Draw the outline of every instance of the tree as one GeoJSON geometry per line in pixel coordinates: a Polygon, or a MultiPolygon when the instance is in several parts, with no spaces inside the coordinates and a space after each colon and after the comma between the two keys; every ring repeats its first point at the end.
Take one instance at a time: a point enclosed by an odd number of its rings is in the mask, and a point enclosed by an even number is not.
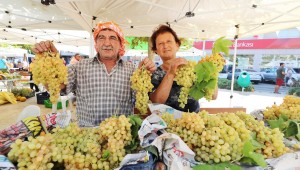
{"type": "Polygon", "coordinates": [[[7,47],[19,48],[24,49],[28,51],[28,53],[33,54],[33,52],[31,50],[33,46],[34,45],[28,44],[12,44],[2,43],[1,42],[0,47],[8,48],[7,47]]]}

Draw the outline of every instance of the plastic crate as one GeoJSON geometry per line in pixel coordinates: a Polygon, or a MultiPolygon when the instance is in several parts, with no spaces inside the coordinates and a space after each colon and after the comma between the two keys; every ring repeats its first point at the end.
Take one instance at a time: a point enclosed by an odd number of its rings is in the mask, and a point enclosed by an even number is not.
{"type": "Polygon", "coordinates": [[[139,163],[131,165],[125,165],[120,168],[120,170],[154,170],[155,166],[155,162],[156,164],[153,154],[150,153],[149,156],[150,154],[149,159],[149,161],[144,163],[139,163]]]}
{"type": "MultiPolygon", "coordinates": [[[[52,104],[49,99],[45,100],[44,99],[44,104],[46,108],[52,108],[52,104]]],[[[57,104],[57,109],[62,109],[62,103],[59,101],[57,104]]],[[[68,107],[68,101],[66,101],[66,107],[68,107]]]]}
{"type": "Polygon", "coordinates": [[[48,100],[50,96],[48,92],[40,92],[42,93],[37,93],[36,96],[37,100],[37,104],[44,104],[44,100],[48,100]]]}

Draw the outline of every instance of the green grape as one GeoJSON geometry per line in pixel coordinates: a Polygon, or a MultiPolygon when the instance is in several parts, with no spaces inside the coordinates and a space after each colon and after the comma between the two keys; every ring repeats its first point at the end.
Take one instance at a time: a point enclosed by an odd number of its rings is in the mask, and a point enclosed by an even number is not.
{"type": "Polygon", "coordinates": [[[149,71],[142,67],[134,71],[133,74],[130,79],[132,89],[135,91],[136,99],[135,107],[142,113],[140,114],[145,114],[147,113],[148,105],[149,98],[148,93],[152,91],[153,87],[154,87],[151,82],[151,75],[149,71]]]}
{"type": "Polygon", "coordinates": [[[35,59],[35,61],[31,63],[30,67],[32,68],[33,80],[36,84],[43,84],[43,85],[48,87],[48,90],[50,94],[50,101],[53,103],[57,103],[58,98],[60,94],[60,85],[62,84],[66,84],[67,82],[67,68],[64,64],[63,60],[60,57],[59,53],[55,53],[45,52],[40,54],[36,54],[35,59]]]}
{"type": "Polygon", "coordinates": [[[180,94],[178,99],[179,105],[182,108],[184,108],[187,103],[188,97],[188,96],[190,89],[196,80],[196,74],[194,69],[196,64],[196,62],[192,61],[187,61],[189,62],[185,65],[180,66],[176,71],[175,77],[174,80],[179,86],[183,86],[181,88],[180,94]]]}

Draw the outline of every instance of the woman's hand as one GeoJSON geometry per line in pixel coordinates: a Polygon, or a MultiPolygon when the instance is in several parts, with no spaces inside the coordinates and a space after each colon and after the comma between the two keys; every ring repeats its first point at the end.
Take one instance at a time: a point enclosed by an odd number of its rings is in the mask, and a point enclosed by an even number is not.
{"type": "Polygon", "coordinates": [[[36,43],[32,49],[32,50],[35,54],[49,51],[57,53],[58,51],[55,47],[52,42],[48,40],[49,41],[42,41],[38,43],[36,43]]]}
{"type": "Polygon", "coordinates": [[[184,65],[188,63],[186,59],[182,58],[176,58],[172,59],[168,61],[167,60],[169,67],[167,71],[168,74],[172,74],[175,75],[176,73],[177,68],[181,65],[184,65]]]}
{"type": "Polygon", "coordinates": [[[139,68],[143,66],[143,64],[145,68],[152,73],[156,70],[156,66],[155,66],[154,62],[147,57],[141,61],[139,65],[139,68]]]}

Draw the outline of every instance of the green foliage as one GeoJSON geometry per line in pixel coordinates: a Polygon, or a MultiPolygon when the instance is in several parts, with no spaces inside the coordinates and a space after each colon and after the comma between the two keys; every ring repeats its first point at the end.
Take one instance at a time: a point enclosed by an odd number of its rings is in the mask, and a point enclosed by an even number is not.
{"type": "Polygon", "coordinates": [[[194,40],[185,38],[180,38],[181,44],[181,49],[182,49],[186,50],[191,48],[192,47],[193,47],[194,40]]]}
{"type": "Polygon", "coordinates": [[[217,80],[214,75],[217,71],[217,67],[211,62],[202,62],[204,63],[199,63],[195,66],[195,70],[197,79],[196,83],[192,86],[190,91],[189,94],[192,97],[197,100],[205,96],[206,91],[210,90],[214,90],[217,84],[217,80]]]}
{"type": "Polygon", "coordinates": [[[277,128],[278,128],[282,131],[284,131],[284,129],[286,129],[289,123],[289,121],[287,117],[288,116],[286,116],[282,114],[281,114],[278,119],[274,120],[267,120],[268,123],[272,129],[277,128]]]}
{"type": "Polygon", "coordinates": [[[223,162],[225,163],[211,164],[201,164],[194,167],[193,166],[193,170],[228,170],[226,169],[233,170],[242,170],[242,168],[240,166],[232,164],[229,162],[223,162]]]}
{"type": "Polygon", "coordinates": [[[287,128],[284,133],[285,137],[295,136],[298,141],[300,141],[300,121],[295,121],[291,120],[290,122],[289,120],[289,124],[287,128]]]}
{"type": "Polygon", "coordinates": [[[280,131],[283,132],[285,137],[287,138],[293,136],[295,136],[297,140],[299,140],[300,142],[300,121],[296,120],[290,120],[286,115],[282,114],[281,114],[278,119],[272,120],[267,120],[267,122],[272,129],[277,128],[279,128],[280,131]]]}
{"type": "Polygon", "coordinates": [[[132,140],[129,145],[125,146],[125,149],[127,153],[131,153],[136,150],[139,145],[139,141],[140,143],[138,136],[138,131],[141,126],[142,122],[142,119],[137,115],[131,115],[127,117],[130,118],[130,123],[132,124],[131,129],[132,140]]]}
{"type": "Polygon", "coordinates": [[[249,165],[258,165],[264,168],[264,167],[268,166],[267,165],[264,158],[262,154],[255,153],[254,151],[259,148],[263,147],[263,145],[258,145],[259,143],[253,139],[249,139],[251,140],[246,141],[243,148],[242,152],[244,156],[240,161],[242,163],[249,165]]]}
{"type": "Polygon", "coordinates": [[[107,150],[105,150],[102,155],[101,161],[102,160],[107,160],[109,158],[110,154],[111,153],[107,150]]]}
{"type": "Polygon", "coordinates": [[[30,50],[34,47],[33,46],[32,44],[12,44],[2,43],[1,42],[0,47],[9,48],[7,47],[19,48],[24,49],[28,51],[28,53],[32,54],[34,53],[30,50]]]}
{"type": "MultiPolygon", "coordinates": [[[[147,50],[148,48],[149,37],[126,37],[126,39],[129,43],[129,48],[132,49],[140,49],[147,50]]],[[[194,40],[189,39],[185,38],[180,38],[181,44],[181,49],[185,49],[183,50],[189,49],[193,46],[194,40]]]]}
{"type": "Polygon", "coordinates": [[[0,47],[8,48],[6,47],[11,47],[11,45],[6,43],[2,43],[1,42],[0,47]]]}
{"type": "Polygon", "coordinates": [[[148,48],[148,43],[149,37],[126,37],[126,39],[129,43],[130,48],[133,49],[144,49],[144,47],[146,51],[148,48]]]}
{"type": "Polygon", "coordinates": [[[226,37],[221,37],[215,41],[212,51],[212,55],[213,53],[214,55],[219,53],[222,52],[226,54],[227,55],[229,55],[229,47],[234,43],[230,40],[226,39],[223,39],[226,37]]]}
{"type": "Polygon", "coordinates": [[[298,96],[300,97],[300,87],[292,87],[294,88],[290,88],[288,92],[289,95],[293,95],[298,96]]]}
{"type": "MultiPolygon", "coordinates": [[[[226,89],[230,90],[231,88],[231,80],[220,78],[218,80],[218,88],[222,89],[226,89]]],[[[251,84],[243,90],[246,92],[250,92],[254,91],[254,87],[252,83],[251,84]]],[[[242,87],[240,87],[237,83],[237,81],[234,82],[234,86],[233,90],[236,91],[242,91],[242,87]]]]}

